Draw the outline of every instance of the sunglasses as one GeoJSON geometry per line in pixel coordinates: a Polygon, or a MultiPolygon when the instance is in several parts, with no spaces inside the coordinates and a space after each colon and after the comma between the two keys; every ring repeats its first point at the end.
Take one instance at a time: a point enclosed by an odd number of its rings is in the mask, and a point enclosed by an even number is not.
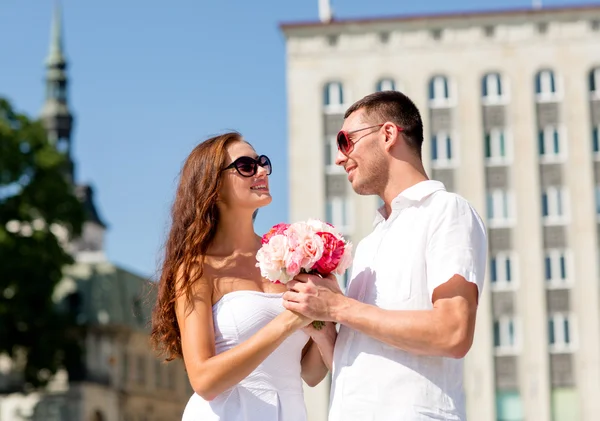
{"type": "MultiPolygon", "coordinates": [[[[354,141],[350,140],[350,135],[366,130],[376,128],[381,128],[385,124],[380,124],[371,126],[355,130],[350,132],[342,130],[338,132],[337,137],[337,146],[339,151],[346,156],[350,154],[354,148],[354,144],[364,137],[374,132],[369,133],[365,134],[354,141]]],[[[403,131],[403,129],[396,125],[396,127],[399,131],[403,131]]]]}
{"type": "Polygon", "coordinates": [[[257,174],[258,166],[266,169],[267,175],[271,175],[272,171],[272,167],[270,159],[264,155],[260,155],[257,159],[246,156],[239,157],[229,165],[222,170],[224,171],[228,169],[235,168],[240,175],[244,177],[251,177],[257,174]]]}

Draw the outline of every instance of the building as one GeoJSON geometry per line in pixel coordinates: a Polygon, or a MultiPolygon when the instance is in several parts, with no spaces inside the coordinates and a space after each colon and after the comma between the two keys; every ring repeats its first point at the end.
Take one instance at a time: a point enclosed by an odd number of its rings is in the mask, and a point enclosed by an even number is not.
{"type": "MultiPolygon", "coordinates": [[[[148,325],[153,296],[148,280],[113,264],[106,258],[104,244],[105,224],[97,211],[91,186],[76,184],[76,191],[86,208],[87,216],[80,238],[66,245],[75,257],[75,264],[68,268],[56,292],[57,301],[76,314],[78,322],[84,329],[84,354],[76,372],[59,372],[46,390],[27,394],[13,393],[22,378],[7,358],[0,356],[0,420],[67,421],[163,421],[180,419],[185,405],[192,391],[181,361],[163,364],[150,348],[148,325]]],[[[70,156],[74,120],[68,102],[67,62],[64,55],[60,13],[57,7],[54,17],[49,55],[47,59],[46,100],[40,115],[51,140],[70,156]]],[[[69,159],[68,174],[74,184],[73,159],[69,159]]]]}
{"type": "MultiPolygon", "coordinates": [[[[413,99],[423,115],[425,127],[424,160],[429,176],[444,182],[448,189],[466,197],[488,223],[489,255],[486,284],[480,304],[475,342],[465,364],[465,383],[469,419],[480,421],[559,421],[596,420],[600,411],[600,281],[599,260],[600,162],[600,5],[347,20],[337,20],[326,5],[321,4],[322,21],[280,25],[286,37],[290,176],[290,220],[323,217],[339,227],[356,243],[371,231],[378,198],[356,196],[347,181],[345,173],[334,166],[336,132],[341,128],[345,109],[355,101],[376,90],[399,89],[413,99]]],[[[328,384],[306,392],[312,421],[326,420],[328,384]]]]}

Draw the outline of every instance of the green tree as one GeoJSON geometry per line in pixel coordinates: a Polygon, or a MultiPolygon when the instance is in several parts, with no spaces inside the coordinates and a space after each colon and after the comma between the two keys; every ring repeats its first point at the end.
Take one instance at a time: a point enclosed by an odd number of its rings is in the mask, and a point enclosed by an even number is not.
{"type": "Polygon", "coordinates": [[[11,357],[24,379],[11,387],[17,390],[27,390],[44,386],[56,371],[80,360],[78,342],[72,315],[60,307],[53,296],[56,288],[63,276],[63,268],[74,261],[65,248],[65,241],[80,233],[84,217],[83,206],[74,194],[74,187],[67,177],[69,160],[49,139],[41,123],[15,111],[7,100],[0,98],[0,353],[11,357]]]}

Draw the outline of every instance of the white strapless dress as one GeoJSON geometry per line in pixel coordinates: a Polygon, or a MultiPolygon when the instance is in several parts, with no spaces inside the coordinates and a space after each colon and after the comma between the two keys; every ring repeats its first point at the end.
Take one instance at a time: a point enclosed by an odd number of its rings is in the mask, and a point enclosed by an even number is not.
{"type": "MultiPolygon", "coordinates": [[[[299,330],[287,339],[248,376],[237,385],[223,393],[211,401],[206,401],[195,393],[190,399],[185,409],[182,421],[307,421],[301,374],[301,353],[309,338],[303,331],[299,330]]],[[[216,354],[224,352],[248,339],[285,309],[282,304],[282,294],[272,294],[253,291],[236,291],[227,294],[213,306],[213,314],[216,348],[216,354]]]]}

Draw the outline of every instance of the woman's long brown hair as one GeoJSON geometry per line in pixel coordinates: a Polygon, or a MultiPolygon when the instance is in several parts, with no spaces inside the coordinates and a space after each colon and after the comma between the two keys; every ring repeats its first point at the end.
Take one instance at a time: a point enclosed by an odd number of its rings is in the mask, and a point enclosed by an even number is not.
{"type": "Polygon", "coordinates": [[[201,278],[204,258],[215,235],[219,217],[217,199],[221,184],[221,171],[227,164],[227,148],[231,143],[242,140],[238,132],[230,132],[207,140],[196,146],[184,163],[171,213],[171,227],[166,243],[156,302],[153,310],[151,340],[155,348],[165,355],[167,361],[182,357],[181,336],[176,316],[175,307],[176,299],[185,294],[190,304],[194,283],[201,278]]]}

